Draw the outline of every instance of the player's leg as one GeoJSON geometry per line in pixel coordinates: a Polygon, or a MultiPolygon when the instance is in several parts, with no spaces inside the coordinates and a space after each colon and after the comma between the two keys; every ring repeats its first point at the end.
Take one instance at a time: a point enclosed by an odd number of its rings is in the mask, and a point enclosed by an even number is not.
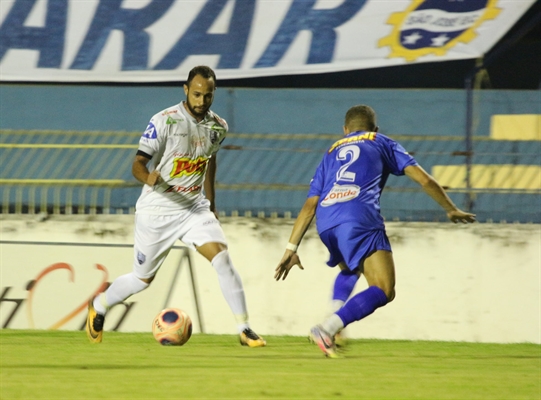
{"type": "Polygon", "coordinates": [[[133,269],[130,273],[117,277],[105,291],[89,301],[86,331],[90,341],[98,343],[102,341],[103,327],[107,311],[113,306],[122,302],[131,296],[147,288],[172,247],[176,240],[176,228],[177,222],[174,217],[158,218],[148,215],[136,215],[135,224],[133,269]]]}
{"type": "Polygon", "coordinates": [[[227,243],[222,229],[218,221],[213,213],[209,211],[203,211],[194,214],[188,223],[190,228],[187,232],[181,239],[187,245],[192,246],[209,261],[217,273],[218,279],[222,293],[232,312],[236,320],[240,338],[241,344],[251,347],[261,347],[266,345],[265,340],[258,335],[250,328],[247,308],[242,280],[238,272],[234,266],[227,248],[227,243]]]}
{"type": "Polygon", "coordinates": [[[248,328],[248,315],[243,285],[241,278],[238,272],[234,267],[226,245],[218,242],[209,242],[196,247],[197,251],[209,261],[217,273],[221,291],[237,321],[239,332],[248,328]]]}
{"type": "MultiPolygon", "coordinates": [[[[333,313],[339,310],[349,298],[359,278],[360,273],[352,271],[348,268],[347,264],[344,260],[344,256],[339,244],[339,237],[341,234],[341,227],[336,227],[325,231],[320,234],[320,237],[322,241],[327,248],[330,256],[327,265],[334,267],[338,265],[340,269],[340,271],[335,279],[332,292],[331,307],[333,313]]],[[[345,229],[349,230],[351,228],[347,227],[345,229]]]]}
{"type": "MultiPolygon", "coordinates": [[[[319,338],[318,345],[329,357],[334,355],[335,345],[334,336],[352,322],[363,319],[388,302],[387,293],[391,294],[391,289],[394,290],[394,265],[389,241],[383,230],[367,231],[355,223],[342,224],[342,225],[334,231],[336,246],[339,250],[345,264],[351,268],[352,272],[368,274],[367,279],[370,287],[364,291],[350,298],[340,310],[330,316],[321,324],[312,329],[312,337],[319,338]]],[[[321,235],[323,242],[328,241],[325,235],[321,235]]]]}
{"type": "MultiPolygon", "coordinates": [[[[334,281],[331,304],[331,308],[329,316],[340,310],[350,297],[361,274],[360,270],[351,271],[344,262],[339,263],[340,271],[334,281]]],[[[347,343],[346,334],[345,330],[339,330],[334,336],[334,341],[337,347],[344,347],[347,343]]]]}
{"type": "MultiPolygon", "coordinates": [[[[340,270],[334,282],[331,306],[332,310],[330,315],[327,319],[331,318],[345,303],[351,294],[360,275],[359,270],[351,271],[348,267],[344,259],[339,243],[339,238],[344,231],[339,227],[335,227],[320,233],[320,238],[329,251],[329,259],[326,264],[332,267],[339,266],[340,270]]],[[[329,357],[337,357],[336,346],[345,344],[340,335],[339,336],[340,345],[336,341],[338,330],[331,335],[323,329],[321,325],[317,325],[311,329],[309,337],[310,341],[314,343],[329,357]]],[[[349,226],[344,229],[349,231],[349,226]]]]}
{"type": "Polygon", "coordinates": [[[394,298],[395,273],[393,257],[391,251],[381,250],[377,250],[368,256],[362,263],[361,267],[369,286],[369,288],[355,295],[339,310],[322,324],[323,329],[332,335],[339,331],[351,323],[362,319],[373,313],[376,309],[385,305],[394,298]]]}
{"type": "Polygon", "coordinates": [[[395,267],[392,252],[388,251],[376,251],[364,260],[363,267],[363,271],[369,287],[377,287],[385,294],[388,303],[395,298],[395,267]]]}
{"type": "Polygon", "coordinates": [[[89,300],[86,328],[87,336],[91,342],[100,343],[102,340],[106,312],[113,306],[123,301],[132,295],[137,293],[147,288],[149,283],[139,279],[132,273],[129,273],[116,278],[106,291],[89,300]]]}
{"type": "Polygon", "coordinates": [[[116,278],[106,291],[99,296],[94,303],[96,310],[100,313],[104,314],[113,306],[122,302],[131,296],[147,288],[172,248],[177,239],[177,218],[173,216],[162,216],[158,217],[151,215],[136,215],[134,235],[134,255],[132,272],[116,278]]]}
{"type": "Polygon", "coordinates": [[[361,274],[360,270],[352,271],[348,268],[344,262],[339,263],[340,271],[337,276],[334,282],[333,289],[331,308],[333,313],[339,310],[346,302],[349,298],[354,289],[357,282],[361,274]]]}

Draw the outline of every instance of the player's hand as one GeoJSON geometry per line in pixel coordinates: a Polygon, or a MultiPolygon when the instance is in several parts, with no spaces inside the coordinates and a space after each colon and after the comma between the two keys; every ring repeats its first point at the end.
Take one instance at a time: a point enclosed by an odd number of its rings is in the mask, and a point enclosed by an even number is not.
{"type": "Polygon", "coordinates": [[[148,176],[146,182],[146,184],[152,187],[163,181],[163,179],[162,179],[159,171],[157,170],[153,170],[148,176]]]}
{"type": "Polygon", "coordinates": [[[458,210],[448,212],[447,215],[450,220],[455,223],[460,222],[467,224],[465,223],[472,223],[476,221],[476,215],[471,213],[469,213],[456,209],[458,210]]]}
{"type": "Polygon", "coordinates": [[[275,280],[279,281],[280,279],[284,280],[288,275],[291,268],[296,265],[302,270],[304,269],[301,263],[298,254],[290,250],[286,250],[282,259],[280,263],[275,270],[275,274],[274,276],[275,280]]]}

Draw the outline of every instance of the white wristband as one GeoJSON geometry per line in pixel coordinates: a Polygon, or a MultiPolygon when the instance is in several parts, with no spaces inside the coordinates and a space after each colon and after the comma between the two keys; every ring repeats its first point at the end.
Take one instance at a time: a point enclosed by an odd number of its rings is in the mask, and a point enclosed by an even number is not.
{"type": "Polygon", "coordinates": [[[290,251],[296,252],[298,248],[298,245],[295,245],[291,243],[289,243],[286,245],[286,249],[288,250],[292,250],[290,251]]]}

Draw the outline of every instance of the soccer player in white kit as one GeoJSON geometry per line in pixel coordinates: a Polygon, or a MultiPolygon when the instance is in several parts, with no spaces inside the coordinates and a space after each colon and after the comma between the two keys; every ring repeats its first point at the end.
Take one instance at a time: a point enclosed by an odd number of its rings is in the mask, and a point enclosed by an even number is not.
{"type": "Polygon", "coordinates": [[[133,176],[145,185],[136,204],[133,271],[119,277],[103,292],[89,302],[86,329],[90,342],[102,342],[104,320],[107,310],[148,287],[175,242],[179,240],[208,259],[216,270],[222,292],[237,321],[241,344],[250,347],[262,347],[267,343],[250,328],[242,281],[230,258],[224,233],[217,218],[214,200],[215,194],[216,154],[228,130],[227,122],[210,110],[216,86],[215,72],[207,66],[197,66],[191,70],[184,88],[186,100],[154,115],[142,136],[132,167],[133,176]]]}

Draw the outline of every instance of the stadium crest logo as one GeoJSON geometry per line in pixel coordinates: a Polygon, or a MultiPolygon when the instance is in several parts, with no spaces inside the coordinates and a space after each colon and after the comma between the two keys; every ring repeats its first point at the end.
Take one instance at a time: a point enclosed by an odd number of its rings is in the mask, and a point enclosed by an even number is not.
{"type": "Polygon", "coordinates": [[[468,43],[477,36],[476,29],[487,20],[494,19],[502,10],[496,7],[497,0],[472,0],[464,1],[442,0],[413,0],[410,5],[405,11],[392,14],[386,22],[394,26],[390,35],[379,40],[378,47],[390,46],[391,50],[389,57],[402,57],[409,62],[414,61],[420,57],[432,54],[438,56],[444,56],[451,49],[459,43],[468,43]]]}

